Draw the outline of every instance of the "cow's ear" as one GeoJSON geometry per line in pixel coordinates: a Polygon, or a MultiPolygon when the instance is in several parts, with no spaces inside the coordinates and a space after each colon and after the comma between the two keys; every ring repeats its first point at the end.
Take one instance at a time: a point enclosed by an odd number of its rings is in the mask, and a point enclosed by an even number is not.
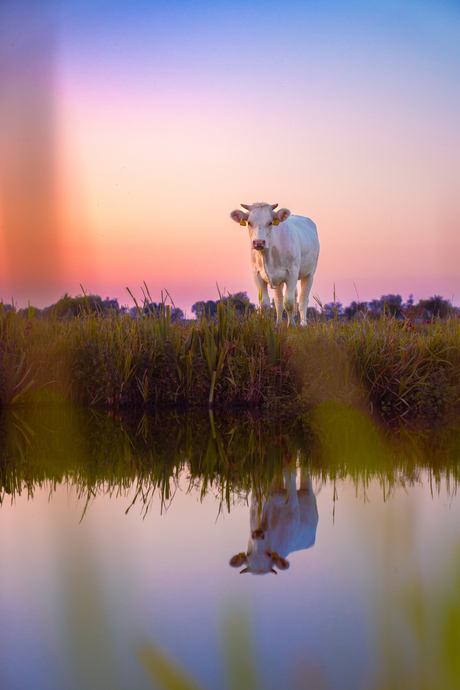
{"type": "Polygon", "coordinates": [[[239,567],[242,565],[247,563],[247,557],[245,553],[239,553],[231,558],[229,562],[230,566],[235,567],[239,567]]]}
{"type": "Polygon", "coordinates": [[[249,214],[244,212],[240,210],[235,210],[231,212],[230,217],[236,222],[243,225],[246,225],[246,222],[249,216],[249,214]]]}
{"type": "Polygon", "coordinates": [[[290,566],[290,565],[289,561],[284,558],[279,556],[276,554],[272,554],[273,556],[274,563],[279,570],[287,570],[290,566]]]}
{"type": "Polygon", "coordinates": [[[289,210],[285,208],[280,208],[277,212],[273,214],[274,219],[276,219],[280,221],[278,222],[283,222],[292,214],[289,210]]]}

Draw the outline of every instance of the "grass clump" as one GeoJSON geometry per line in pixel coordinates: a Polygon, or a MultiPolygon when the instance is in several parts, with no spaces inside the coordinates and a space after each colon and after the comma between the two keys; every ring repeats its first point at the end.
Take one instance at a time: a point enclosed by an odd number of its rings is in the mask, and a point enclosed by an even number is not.
{"type": "Polygon", "coordinates": [[[415,329],[407,328],[406,324],[386,315],[379,320],[331,321],[321,323],[292,335],[294,354],[292,359],[297,385],[305,405],[312,405],[331,400],[340,401],[371,413],[383,421],[392,425],[399,424],[437,423],[458,407],[460,399],[460,324],[456,318],[433,322],[415,329]]]}
{"type": "Polygon", "coordinates": [[[325,401],[338,401],[355,407],[392,425],[401,423],[411,425],[437,423],[460,404],[460,330],[458,318],[439,320],[414,328],[388,315],[379,319],[315,321],[306,328],[291,328],[275,325],[270,314],[259,312],[237,315],[230,298],[218,305],[217,314],[212,318],[204,312],[193,322],[173,321],[169,305],[158,311],[139,309],[139,318],[114,312],[101,313],[93,310],[87,297],[89,307],[79,306],[79,316],[60,318],[56,312],[48,318],[36,318],[32,310],[22,313],[0,308],[0,402],[4,405],[26,401],[33,391],[45,388],[79,404],[120,410],[187,409],[212,407],[229,411],[242,408],[278,414],[302,414],[325,401]]]}

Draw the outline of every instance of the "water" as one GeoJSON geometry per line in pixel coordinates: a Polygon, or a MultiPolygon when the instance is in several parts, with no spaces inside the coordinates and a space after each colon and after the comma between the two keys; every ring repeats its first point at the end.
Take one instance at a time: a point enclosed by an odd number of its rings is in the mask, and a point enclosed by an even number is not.
{"type": "Polygon", "coordinates": [[[460,635],[459,569],[460,505],[457,494],[458,429],[388,438],[359,413],[339,406],[325,407],[303,423],[187,418],[120,420],[73,408],[38,408],[3,415],[1,473],[3,489],[0,511],[0,689],[164,688],[151,682],[143,653],[146,645],[204,688],[246,687],[232,676],[242,662],[242,673],[253,674],[260,688],[359,688],[406,687],[421,674],[430,687],[457,687],[459,676],[456,659],[460,635]],[[290,568],[263,575],[239,574],[247,564],[231,568],[229,559],[248,550],[252,496],[258,494],[260,507],[271,492],[271,517],[277,501],[278,526],[271,524],[271,537],[277,533],[279,551],[289,543],[299,548],[284,555],[290,568]],[[303,504],[303,524],[296,502],[303,504]],[[280,537],[279,524],[289,536],[280,537]]]}

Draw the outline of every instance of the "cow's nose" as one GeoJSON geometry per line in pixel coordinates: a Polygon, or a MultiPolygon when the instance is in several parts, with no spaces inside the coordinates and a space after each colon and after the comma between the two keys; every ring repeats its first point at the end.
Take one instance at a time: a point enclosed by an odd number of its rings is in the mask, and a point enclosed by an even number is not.
{"type": "Polygon", "coordinates": [[[252,538],[261,540],[264,539],[264,531],[261,529],[257,529],[252,532],[252,538]]]}
{"type": "Polygon", "coordinates": [[[266,244],[265,240],[253,240],[253,247],[258,250],[264,249],[266,244]]]}

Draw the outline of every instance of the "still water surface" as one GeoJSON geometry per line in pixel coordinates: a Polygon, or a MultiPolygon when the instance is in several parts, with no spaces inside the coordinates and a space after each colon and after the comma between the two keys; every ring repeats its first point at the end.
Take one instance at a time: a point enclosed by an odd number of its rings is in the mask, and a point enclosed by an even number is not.
{"type": "MultiPolygon", "coordinates": [[[[203,688],[229,688],[239,643],[247,639],[258,688],[398,688],[392,673],[407,687],[406,673],[415,682],[421,668],[431,687],[449,687],[459,679],[449,647],[456,644],[460,611],[458,588],[460,529],[460,502],[456,494],[459,429],[390,440],[356,412],[332,407],[302,425],[238,420],[178,419],[127,422],[68,408],[63,410],[36,409],[2,417],[2,502],[0,508],[0,689],[162,688],[154,684],[139,656],[145,644],[152,645],[203,688]],[[260,531],[281,558],[266,575],[239,572],[256,561],[238,555],[260,546],[260,531]]],[[[256,568],[264,569],[263,556],[256,568]]]]}

